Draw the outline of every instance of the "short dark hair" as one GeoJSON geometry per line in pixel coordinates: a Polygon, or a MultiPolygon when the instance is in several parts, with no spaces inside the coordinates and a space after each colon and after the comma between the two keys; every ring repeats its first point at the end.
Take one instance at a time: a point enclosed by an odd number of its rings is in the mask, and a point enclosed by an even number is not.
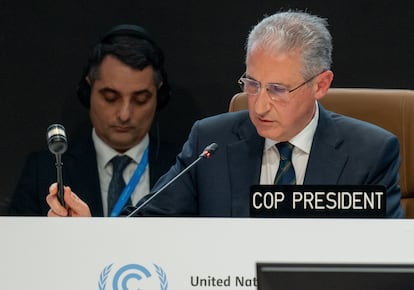
{"type": "Polygon", "coordinates": [[[119,25],[114,27],[108,32],[96,43],[91,51],[88,59],[88,63],[84,71],[83,76],[78,85],[77,95],[83,105],[89,108],[90,104],[90,97],[91,89],[89,84],[86,80],[87,76],[92,85],[99,76],[99,68],[102,61],[107,55],[113,55],[121,62],[132,68],[141,70],[151,65],[155,72],[155,83],[158,87],[162,82],[162,84],[157,93],[157,109],[163,108],[167,103],[170,97],[170,88],[168,82],[167,75],[164,68],[164,55],[162,51],[146,30],[139,26],[133,25],[119,25]]]}

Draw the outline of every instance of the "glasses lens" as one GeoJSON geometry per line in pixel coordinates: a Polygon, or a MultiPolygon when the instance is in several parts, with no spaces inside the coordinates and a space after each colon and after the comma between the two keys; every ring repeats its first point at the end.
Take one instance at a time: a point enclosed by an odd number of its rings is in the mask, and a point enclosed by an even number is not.
{"type": "Polygon", "coordinates": [[[246,78],[241,78],[240,81],[242,90],[248,94],[255,95],[259,92],[260,88],[260,83],[256,81],[246,78]]]}
{"type": "Polygon", "coordinates": [[[273,98],[278,99],[282,99],[287,96],[288,91],[287,88],[284,87],[276,84],[268,84],[266,87],[268,94],[273,98]]]}

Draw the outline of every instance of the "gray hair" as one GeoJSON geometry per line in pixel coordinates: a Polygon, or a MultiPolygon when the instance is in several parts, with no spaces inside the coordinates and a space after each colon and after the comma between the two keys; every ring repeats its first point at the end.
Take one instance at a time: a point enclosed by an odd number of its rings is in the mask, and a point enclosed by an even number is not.
{"type": "Polygon", "coordinates": [[[295,11],[288,11],[284,12],[279,12],[265,18],[254,27],[248,36],[246,48],[247,56],[253,48],[259,46],[272,54],[281,53],[287,53],[299,49],[302,55],[302,63],[303,65],[301,73],[304,78],[308,79],[321,72],[330,69],[332,62],[332,38],[330,33],[327,28],[328,25],[327,20],[305,12],[295,11]]]}

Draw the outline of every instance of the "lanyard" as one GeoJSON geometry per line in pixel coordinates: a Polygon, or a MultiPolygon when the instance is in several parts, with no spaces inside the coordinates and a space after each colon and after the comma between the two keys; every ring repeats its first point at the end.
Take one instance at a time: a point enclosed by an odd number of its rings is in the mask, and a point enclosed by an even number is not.
{"type": "Polygon", "coordinates": [[[139,163],[127,185],[126,185],[116,203],[110,215],[110,217],[118,217],[132,194],[135,188],[139,182],[148,164],[148,146],[147,146],[139,163]]]}

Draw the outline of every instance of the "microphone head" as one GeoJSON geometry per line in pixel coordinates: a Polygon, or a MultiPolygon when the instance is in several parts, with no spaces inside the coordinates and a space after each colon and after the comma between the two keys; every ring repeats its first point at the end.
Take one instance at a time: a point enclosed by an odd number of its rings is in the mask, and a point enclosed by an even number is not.
{"type": "Polygon", "coordinates": [[[200,157],[206,158],[210,158],[212,154],[216,153],[215,152],[218,148],[218,144],[216,143],[212,143],[206,147],[200,155],[200,157]]]}
{"type": "Polygon", "coordinates": [[[48,127],[47,132],[47,139],[48,147],[51,153],[56,154],[63,154],[67,149],[67,139],[65,131],[65,129],[62,125],[58,124],[53,124],[48,127]]]}

